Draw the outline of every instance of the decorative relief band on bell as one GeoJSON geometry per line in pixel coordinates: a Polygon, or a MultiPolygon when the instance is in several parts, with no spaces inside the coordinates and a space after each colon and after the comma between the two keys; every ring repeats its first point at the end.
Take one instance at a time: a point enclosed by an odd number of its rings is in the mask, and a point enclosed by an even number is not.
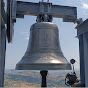
{"type": "Polygon", "coordinates": [[[68,69],[69,71],[71,68],[70,64],[48,64],[44,63],[43,65],[43,63],[37,64],[31,63],[33,64],[27,64],[16,66],[16,69],[21,70],[59,70],[57,69],[62,70],[63,69],[64,70],[68,69]],[[59,68],[58,69],[58,67],[59,67],[59,68]]]}
{"type": "Polygon", "coordinates": [[[58,27],[54,24],[50,22],[40,22],[33,24],[30,29],[30,30],[39,29],[44,28],[42,29],[47,29],[58,30],[58,27]],[[41,23],[42,23],[42,24],[41,25],[41,23]]]}

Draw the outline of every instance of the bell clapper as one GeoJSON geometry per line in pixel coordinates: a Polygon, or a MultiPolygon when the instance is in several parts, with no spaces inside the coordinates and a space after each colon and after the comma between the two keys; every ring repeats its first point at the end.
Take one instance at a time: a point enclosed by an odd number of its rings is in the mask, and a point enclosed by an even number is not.
{"type": "Polygon", "coordinates": [[[78,77],[77,78],[76,73],[74,69],[74,63],[77,62],[73,59],[71,59],[70,62],[72,65],[73,70],[72,68],[73,72],[72,73],[68,73],[66,74],[65,83],[67,86],[73,86],[74,84],[79,82],[78,77]]]}
{"type": "Polygon", "coordinates": [[[42,77],[41,87],[47,87],[47,83],[46,80],[48,72],[47,70],[44,70],[40,71],[40,73],[42,77]]]}

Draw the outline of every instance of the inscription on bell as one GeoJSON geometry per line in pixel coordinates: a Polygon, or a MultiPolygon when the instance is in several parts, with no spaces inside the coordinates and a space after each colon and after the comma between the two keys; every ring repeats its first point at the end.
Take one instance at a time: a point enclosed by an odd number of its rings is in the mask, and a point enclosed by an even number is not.
{"type": "Polygon", "coordinates": [[[42,48],[46,48],[44,49],[49,48],[53,49],[54,48],[55,50],[55,47],[58,48],[58,37],[54,29],[40,29],[39,32],[39,47],[42,48]],[[53,37],[53,35],[54,35],[54,36],[53,37]]]}
{"type": "Polygon", "coordinates": [[[50,44],[51,46],[51,40],[52,42],[51,38],[51,34],[49,33],[49,29],[47,32],[47,29],[43,29],[41,30],[40,28],[39,39],[39,44],[40,48],[51,48],[50,44]]]}

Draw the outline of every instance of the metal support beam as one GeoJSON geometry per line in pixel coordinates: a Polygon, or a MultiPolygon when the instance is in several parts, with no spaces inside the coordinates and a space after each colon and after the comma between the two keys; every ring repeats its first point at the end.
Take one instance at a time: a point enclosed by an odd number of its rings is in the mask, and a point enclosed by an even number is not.
{"type": "Polygon", "coordinates": [[[6,44],[6,35],[5,22],[5,16],[4,18],[5,14],[3,7],[4,8],[3,0],[0,0],[0,87],[3,87],[4,85],[4,74],[5,62],[5,58],[6,44]]]}
{"type": "Polygon", "coordinates": [[[79,29],[77,31],[77,36],[82,35],[80,34],[84,34],[83,33],[88,31],[88,19],[87,19],[81,23],[75,27],[77,28],[75,29],[79,29]]]}
{"type": "Polygon", "coordinates": [[[16,22],[16,18],[24,18],[24,15],[29,15],[38,16],[39,14],[43,14],[45,15],[54,17],[59,18],[63,18],[63,22],[71,22],[76,23],[77,21],[77,9],[76,7],[64,6],[56,5],[52,5],[52,3],[49,3],[49,1],[49,0],[48,1],[48,2],[44,2],[43,1],[38,3],[28,2],[19,1],[13,0],[7,0],[7,21],[8,19],[7,28],[7,36],[9,44],[11,42],[13,38],[12,39],[14,28],[14,23],[16,22]]]}
{"type": "Polygon", "coordinates": [[[43,14],[41,13],[51,15],[53,16],[51,17],[64,18],[64,20],[64,21],[68,21],[69,23],[69,21],[74,22],[76,22],[77,18],[77,12],[76,7],[63,6],[57,5],[52,5],[52,3],[48,3],[44,2],[36,3],[29,2],[17,1],[16,9],[17,7],[16,12],[16,14],[18,14],[22,16],[23,15],[32,15],[37,16],[39,14],[43,14]],[[40,6],[41,5],[41,3],[43,7],[42,11],[43,10],[42,12],[40,6]],[[65,19],[66,17],[68,20],[65,19]],[[49,8],[50,5],[51,8],[49,8]]]}
{"type": "Polygon", "coordinates": [[[4,4],[3,0],[1,0],[1,12],[3,20],[6,25],[7,22],[7,16],[4,9],[4,4]]]}
{"type": "MultiPolygon", "coordinates": [[[[0,0],[0,65],[1,65],[1,59],[3,58],[1,56],[2,53],[1,53],[1,0],[0,0]]],[[[2,79],[0,79],[0,87],[4,86],[2,85],[3,83],[2,83],[2,79]]],[[[1,72],[2,69],[0,68],[0,76],[2,76],[2,73],[1,72]]],[[[1,66],[0,67],[1,67],[1,66]]]]}
{"type": "Polygon", "coordinates": [[[4,75],[5,63],[5,59],[6,45],[6,31],[5,27],[1,27],[0,40],[0,87],[3,87],[4,85],[4,75]]]}

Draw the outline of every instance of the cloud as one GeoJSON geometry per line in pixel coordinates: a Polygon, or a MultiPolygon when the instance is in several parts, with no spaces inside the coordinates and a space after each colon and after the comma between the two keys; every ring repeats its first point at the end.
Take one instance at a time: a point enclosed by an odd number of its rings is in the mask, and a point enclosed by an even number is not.
{"type": "Polygon", "coordinates": [[[29,40],[29,32],[20,32],[20,33],[24,38],[25,40],[29,40]]]}
{"type": "Polygon", "coordinates": [[[88,4],[83,2],[82,4],[84,9],[88,9],[88,4]]]}
{"type": "Polygon", "coordinates": [[[24,38],[27,40],[29,40],[29,37],[24,38]]]}
{"type": "Polygon", "coordinates": [[[28,32],[20,32],[21,35],[28,35],[28,32]]]}
{"type": "Polygon", "coordinates": [[[88,9],[88,4],[87,0],[80,0],[82,5],[82,8],[87,9],[88,9]]]}

